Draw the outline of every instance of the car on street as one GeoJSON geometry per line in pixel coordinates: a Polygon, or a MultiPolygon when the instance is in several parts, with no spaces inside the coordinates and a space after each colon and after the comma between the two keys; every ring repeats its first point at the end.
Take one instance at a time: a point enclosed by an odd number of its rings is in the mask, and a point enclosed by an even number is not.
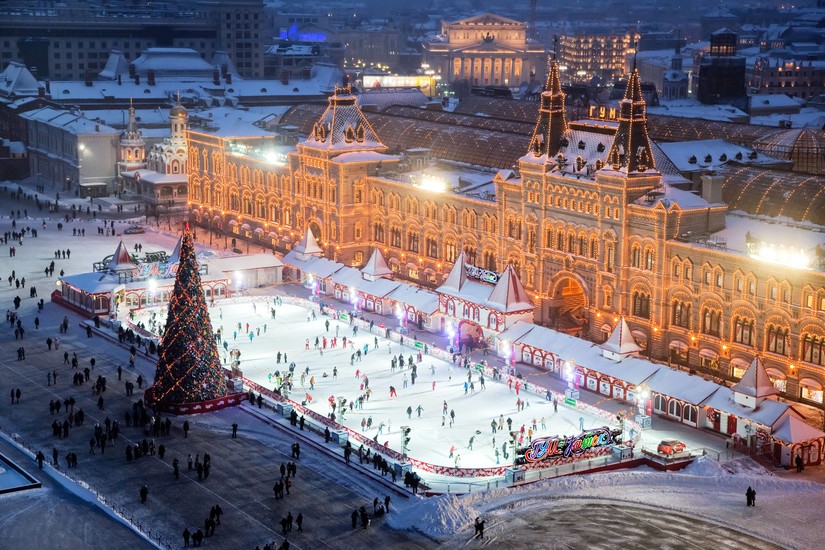
{"type": "Polygon", "coordinates": [[[657,450],[660,454],[671,455],[684,451],[686,447],[684,443],[678,440],[672,439],[662,440],[659,444],[657,450]]]}
{"type": "Polygon", "coordinates": [[[145,229],[143,227],[135,225],[132,225],[127,228],[122,232],[125,234],[141,234],[145,233],[145,229]]]}

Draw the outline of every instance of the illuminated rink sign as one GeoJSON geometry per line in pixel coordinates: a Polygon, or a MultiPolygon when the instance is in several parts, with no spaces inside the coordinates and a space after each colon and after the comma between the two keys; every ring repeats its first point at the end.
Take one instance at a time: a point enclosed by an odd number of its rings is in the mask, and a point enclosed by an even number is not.
{"type": "Polygon", "coordinates": [[[171,278],[176,276],[179,266],[178,262],[171,263],[163,262],[154,262],[150,263],[142,263],[133,269],[132,276],[136,279],[151,277],[171,278]]]}
{"type": "Polygon", "coordinates": [[[499,278],[499,274],[495,272],[486,270],[470,265],[465,265],[467,277],[491,284],[497,284],[499,278]]]}
{"type": "Polygon", "coordinates": [[[597,448],[608,446],[621,441],[621,430],[610,430],[607,426],[587,431],[575,436],[565,437],[548,437],[535,439],[529,447],[524,451],[524,458],[527,462],[534,463],[559,457],[566,458],[579,455],[597,448]]]}

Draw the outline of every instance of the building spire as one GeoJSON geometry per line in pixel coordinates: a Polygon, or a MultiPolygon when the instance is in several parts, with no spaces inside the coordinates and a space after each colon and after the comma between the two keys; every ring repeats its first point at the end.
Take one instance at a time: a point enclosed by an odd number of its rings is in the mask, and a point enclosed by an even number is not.
{"type": "Polygon", "coordinates": [[[540,100],[539,116],[533,134],[530,146],[530,152],[537,157],[547,156],[548,161],[557,153],[563,136],[567,129],[567,123],[565,113],[565,95],[562,90],[559,75],[559,67],[558,62],[555,58],[550,61],[550,68],[545,88],[541,95],[540,100]]]}
{"type": "Polygon", "coordinates": [[[612,166],[614,170],[626,170],[627,174],[644,172],[649,169],[656,169],[646,125],[646,103],[642,95],[640,78],[634,61],[634,68],[627,81],[624,98],[620,101],[619,112],[619,125],[607,158],[607,163],[612,166]]]}

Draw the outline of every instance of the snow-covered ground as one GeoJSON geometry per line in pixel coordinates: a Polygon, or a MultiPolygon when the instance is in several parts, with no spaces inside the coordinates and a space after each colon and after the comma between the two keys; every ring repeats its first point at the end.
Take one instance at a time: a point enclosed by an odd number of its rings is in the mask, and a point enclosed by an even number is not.
{"type": "MultiPolygon", "coordinates": [[[[809,468],[801,474],[769,472],[747,459],[719,463],[702,458],[682,473],[661,473],[643,469],[560,478],[511,489],[476,492],[462,496],[450,495],[398,504],[400,513],[385,518],[395,528],[413,527],[452,545],[455,533],[472,536],[472,520],[477,516],[487,517],[490,534],[507,529],[514,509],[521,515],[538,515],[574,498],[584,506],[589,502],[608,501],[642,504],[681,513],[739,529],[787,547],[810,548],[821,544],[822,511],[825,507],[824,468],[809,468]],[[750,485],[757,491],[757,507],[745,507],[744,491],[750,485]]],[[[379,350],[373,350],[373,335],[360,334],[355,340],[359,345],[370,344],[369,354],[359,363],[349,366],[351,351],[314,351],[314,336],[308,352],[302,348],[308,335],[325,335],[324,318],[308,323],[304,312],[291,306],[281,306],[274,324],[263,304],[250,315],[249,305],[224,306],[224,320],[218,314],[213,322],[223,324],[231,343],[230,316],[246,317],[254,328],[267,324],[267,333],[249,343],[240,333],[236,345],[241,351],[244,374],[268,384],[268,374],[279,368],[272,358],[278,350],[287,352],[289,360],[298,363],[298,371],[309,365],[317,387],[309,391],[319,412],[328,413],[328,395],[356,398],[361,392],[355,369],[365,371],[375,392],[363,410],[347,414],[349,425],[360,427],[361,415],[372,415],[375,426],[391,420],[392,430],[386,439],[391,445],[400,443],[399,426],[412,426],[411,452],[449,466],[449,447],[455,443],[463,466],[494,464],[489,422],[500,414],[514,418],[514,427],[545,415],[549,433],[572,433],[578,431],[578,413],[572,416],[560,406],[557,416],[547,404],[531,399],[531,407],[519,415],[515,410],[516,397],[507,387],[488,381],[482,392],[476,379],[476,395],[464,395],[463,384],[467,372],[455,371],[450,381],[448,365],[426,357],[418,370],[420,379],[403,389],[403,371],[390,372],[387,343],[379,339],[379,350]],[[457,412],[455,427],[440,427],[442,400],[457,412]],[[406,417],[406,406],[424,406],[421,419],[406,417]],[[475,429],[482,430],[471,453],[466,446],[475,429]],[[390,384],[398,388],[398,398],[388,398],[390,384]],[[331,380],[332,367],[338,366],[338,380],[331,380]],[[429,369],[432,363],[437,368],[434,377],[429,369]],[[436,391],[430,387],[435,378],[436,391]]],[[[56,260],[56,272],[77,273],[89,271],[93,262],[113,253],[121,238],[129,248],[141,242],[145,250],[173,250],[178,237],[170,232],[151,229],[143,235],[101,236],[96,233],[101,221],[78,219],[65,224],[62,233],[55,230],[58,219],[29,205],[29,220],[17,220],[17,228],[29,226],[39,231],[38,239],[26,238],[13,259],[3,247],[3,278],[13,269],[37,286],[39,295],[47,300],[55,279],[44,280],[43,271],[53,257],[53,250],[71,248],[71,259],[56,260]],[[72,228],[86,228],[86,237],[72,237],[72,228]]],[[[57,337],[57,324],[63,312],[49,303],[41,319],[40,338],[52,330],[57,337]]],[[[27,300],[29,288],[21,290],[2,284],[0,292],[7,303],[16,294],[27,300]]],[[[8,207],[0,208],[0,232],[12,231],[8,207]]],[[[340,463],[329,461],[328,475],[344,478],[349,474],[340,463]]],[[[201,238],[197,248],[199,254],[224,255],[224,251],[210,251],[201,238]]],[[[126,220],[115,222],[119,232],[126,227],[126,220]]],[[[341,327],[339,334],[350,336],[349,327],[341,327]]],[[[546,546],[546,539],[537,539],[533,543],[546,546]]],[[[398,344],[392,344],[392,353],[399,354],[398,344]]],[[[335,324],[330,325],[330,334],[334,336],[335,324]]],[[[669,425],[656,418],[654,424],[669,425]]],[[[407,348],[404,352],[406,358],[413,351],[407,348]]]]}
{"type": "MultiPolygon", "coordinates": [[[[516,392],[514,387],[487,377],[483,389],[478,372],[454,367],[449,362],[424,354],[418,363],[416,350],[361,329],[354,338],[351,325],[319,315],[313,320],[307,309],[286,303],[276,307],[276,319],[271,318],[272,301],[266,297],[256,297],[250,301],[219,304],[210,309],[213,327],[223,333],[227,346],[221,347],[222,357],[235,348],[239,351],[244,376],[271,389],[276,386],[276,373],[288,371],[286,361],[276,362],[277,352],[285,353],[289,363],[296,363],[291,399],[300,402],[311,396],[310,408],[324,415],[330,414],[329,397],[346,398],[349,404],[365,394],[365,379],[373,393],[361,408],[347,409],[343,424],[401,452],[401,425],[411,428],[408,454],[416,459],[442,466],[485,467],[497,465],[494,446],[499,450],[501,465],[512,461],[512,449],[508,447],[509,461],[504,458],[502,446],[507,440],[507,419],[512,419],[512,429],[517,432],[525,425],[525,445],[535,421],[534,438],[550,435],[575,435],[581,432],[580,418],[585,429],[604,426],[605,420],[560,404],[556,413],[552,403],[532,393],[516,392]],[[391,359],[403,353],[406,367],[392,370],[391,359]],[[369,352],[351,365],[353,353],[365,346],[369,352]],[[504,431],[492,432],[492,420],[503,420],[504,431]],[[418,376],[412,385],[410,357],[416,362],[418,376]],[[472,375],[473,390],[465,390],[468,374],[472,375]],[[362,430],[362,420],[371,420],[371,428],[362,430]],[[522,412],[517,410],[518,399],[525,402],[522,412]],[[390,397],[390,386],[397,390],[397,397],[390,397]],[[331,348],[331,342],[337,333],[337,347],[331,348]],[[451,425],[451,411],[455,413],[455,423],[451,425]],[[320,340],[319,349],[315,349],[316,337],[320,340]],[[343,347],[343,337],[347,337],[347,348],[343,347]],[[474,438],[472,451],[469,447],[470,438],[474,438]],[[442,414],[446,402],[447,414],[442,414]],[[327,348],[322,347],[326,337],[327,348]],[[310,383],[314,377],[314,390],[310,383]]],[[[150,317],[137,315],[134,320],[150,327],[150,317]]]]}

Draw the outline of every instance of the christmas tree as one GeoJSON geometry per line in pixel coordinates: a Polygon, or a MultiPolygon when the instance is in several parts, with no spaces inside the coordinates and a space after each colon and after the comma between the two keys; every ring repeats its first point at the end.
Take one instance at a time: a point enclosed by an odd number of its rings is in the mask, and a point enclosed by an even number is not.
{"type": "Polygon", "coordinates": [[[166,328],[163,335],[152,394],[153,399],[160,404],[176,404],[201,402],[225,396],[227,392],[224,373],[220,364],[218,351],[204,295],[192,237],[187,227],[182,238],[179,256],[179,264],[174,288],[169,304],[166,328]]]}

